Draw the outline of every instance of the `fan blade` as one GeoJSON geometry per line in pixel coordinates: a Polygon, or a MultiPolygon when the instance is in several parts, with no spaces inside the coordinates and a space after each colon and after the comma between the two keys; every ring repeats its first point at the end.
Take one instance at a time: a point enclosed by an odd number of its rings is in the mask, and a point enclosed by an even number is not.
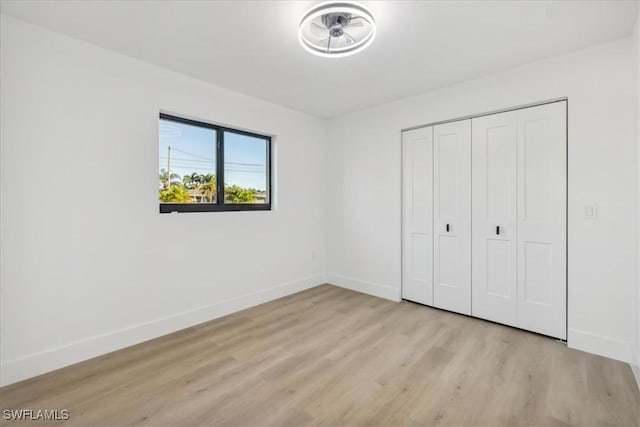
{"type": "Polygon", "coordinates": [[[329,36],[328,40],[326,53],[330,53],[330,49],[331,39],[333,37],[329,36]]]}
{"type": "Polygon", "coordinates": [[[361,27],[364,25],[362,21],[355,21],[351,20],[350,19],[349,24],[346,25],[342,28],[355,27],[361,27]]]}
{"type": "Polygon", "coordinates": [[[311,33],[315,36],[320,37],[327,36],[329,32],[329,29],[320,25],[319,25],[314,22],[312,22],[309,28],[310,28],[311,33]]]}
{"type": "Polygon", "coordinates": [[[343,35],[344,35],[346,40],[346,44],[350,44],[355,43],[356,40],[350,35],[347,32],[343,31],[343,35]]]}

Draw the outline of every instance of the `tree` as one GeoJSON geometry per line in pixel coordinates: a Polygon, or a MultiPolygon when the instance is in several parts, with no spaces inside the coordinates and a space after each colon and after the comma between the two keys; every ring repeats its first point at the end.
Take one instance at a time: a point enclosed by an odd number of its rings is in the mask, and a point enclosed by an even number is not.
{"type": "Polygon", "coordinates": [[[174,185],[180,185],[180,175],[174,173],[168,174],[170,173],[166,170],[162,168],[159,175],[159,179],[161,188],[165,190],[174,185]]]}
{"type": "Polygon", "coordinates": [[[217,183],[216,176],[213,174],[202,175],[202,183],[199,188],[202,195],[211,203],[216,199],[217,193],[217,183]]]}
{"type": "Polygon", "coordinates": [[[160,201],[166,203],[192,203],[192,198],[189,193],[189,190],[185,186],[178,184],[172,184],[170,188],[160,191],[160,201]]]}
{"type": "Polygon", "coordinates": [[[256,198],[256,190],[252,189],[247,189],[240,187],[236,185],[229,186],[225,185],[225,200],[232,203],[251,203],[255,202],[256,198]]]}
{"type": "Polygon", "coordinates": [[[195,172],[191,173],[193,174],[183,176],[183,184],[186,188],[191,189],[195,189],[199,188],[203,181],[204,176],[195,172]]]}

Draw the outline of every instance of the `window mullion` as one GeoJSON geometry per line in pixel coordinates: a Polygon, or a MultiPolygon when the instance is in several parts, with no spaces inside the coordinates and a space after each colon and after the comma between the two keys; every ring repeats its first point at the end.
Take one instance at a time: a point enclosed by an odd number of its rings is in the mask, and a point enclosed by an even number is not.
{"type": "Polygon", "coordinates": [[[218,191],[217,204],[220,205],[224,205],[224,132],[222,129],[218,129],[217,132],[216,155],[216,160],[217,162],[216,167],[217,171],[216,171],[217,193],[218,191]]]}

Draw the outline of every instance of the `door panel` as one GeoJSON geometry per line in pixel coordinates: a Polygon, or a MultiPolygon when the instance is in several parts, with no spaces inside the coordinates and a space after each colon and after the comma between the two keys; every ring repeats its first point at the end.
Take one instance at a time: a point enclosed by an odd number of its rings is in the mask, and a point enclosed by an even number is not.
{"type": "Polygon", "coordinates": [[[523,261],[524,267],[523,276],[523,302],[530,304],[536,304],[542,306],[551,306],[553,302],[553,291],[552,287],[553,281],[552,273],[553,265],[553,245],[549,243],[529,242],[524,242],[524,250],[523,261]]]}
{"type": "Polygon", "coordinates": [[[404,131],[402,136],[403,198],[403,239],[402,298],[425,304],[432,304],[433,282],[433,235],[432,231],[433,209],[433,148],[432,127],[404,131]]]}
{"type": "Polygon", "coordinates": [[[437,136],[436,163],[437,161],[437,182],[439,186],[439,190],[437,193],[437,212],[439,217],[456,218],[458,210],[457,189],[459,182],[458,171],[459,143],[458,141],[459,137],[458,132],[453,133],[444,133],[437,136]]]}
{"type": "Polygon", "coordinates": [[[433,306],[465,314],[471,314],[471,120],[464,120],[435,126],[433,132],[434,156],[433,160],[434,170],[434,263],[433,306]]]}
{"type": "Polygon", "coordinates": [[[438,274],[438,285],[454,289],[457,287],[458,282],[457,271],[458,242],[459,242],[458,236],[450,234],[448,235],[440,235],[438,238],[438,262],[437,266],[438,274]]]}
{"type": "MultiPolygon", "coordinates": [[[[487,245],[486,252],[486,292],[488,296],[496,297],[507,300],[513,300],[515,306],[514,290],[515,286],[515,281],[512,275],[516,271],[512,262],[514,258],[512,255],[514,247],[509,240],[488,239],[486,240],[487,245]]],[[[472,259],[474,258],[472,253],[472,259]]]]}
{"type": "MultiPolygon", "coordinates": [[[[426,283],[431,282],[432,270],[430,267],[431,262],[426,262],[424,261],[432,257],[432,240],[429,234],[414,232],[411,233],[410,252],[411,269],[409,272],[409,278],[420,283],[426,283]]],[[[422,290],[425,292],[429,291],[428,286],[422,290]]],[[[407,298],[410,299],[408,294],[407,298]]]]}
{"type": "Polygon", "coordinates": [[[557,102],[550,104],[519,110],[517,114],[518,138],[518,199],[517,203],[518,217],[518,319],[517,326],[526,329],[566,340],[566,153],[566,102],[557,102]]]}
{"type": "Polygon", "coordinates": [[[472,257],[472,312],[474,316],[510,325],[516,325],[517,252],[516,207],[516,145],[517,134],[516,111],[511,111],[472,119],[472,257]]]}

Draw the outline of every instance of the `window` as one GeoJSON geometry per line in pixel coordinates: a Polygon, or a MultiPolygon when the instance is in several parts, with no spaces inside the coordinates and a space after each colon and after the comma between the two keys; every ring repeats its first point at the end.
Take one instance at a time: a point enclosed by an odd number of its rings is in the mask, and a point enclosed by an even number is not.
{"type": "Polygon", "coordinates": [[[160,113],[159,122],[159,188],[158,192],[160,213],[259,210],[271,210],[270,189],[270,159],[271,137],[265,136],[181,118],[160,113]]]}

